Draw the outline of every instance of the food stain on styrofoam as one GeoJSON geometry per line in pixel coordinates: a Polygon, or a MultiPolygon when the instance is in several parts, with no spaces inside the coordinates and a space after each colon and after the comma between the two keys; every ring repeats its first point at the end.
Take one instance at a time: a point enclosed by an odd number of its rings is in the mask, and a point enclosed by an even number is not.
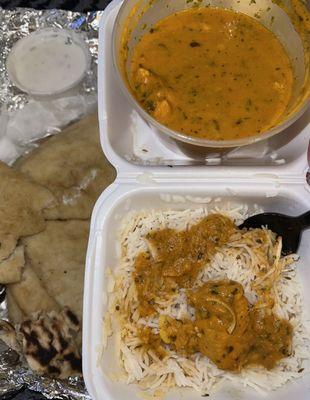
{"type": "Polygon", "coordinates": [[[124,205],[124,210],[129,211],[131,208],[132,201],[129,199],[127,199],[124,205]]]}
{"type": "Polygon", "coordinates": [[[278,165],[282,165],[286,163],[286,160],[284,159],[276,159],[278,160],[274,160],[274,163],[278,165]]]}
{"type": "Polygon", "coordinates": [[[184,203],[186,202],[186,198],[184,196],[180,195],[172,195],[172,201],[176,203],[184,203]]]}
{"type": "Polygon", "coordinates": [[[187,196],[184,197],[189,201],[194,202],[192,203],[203,204],[207,204],[211,202],[212,200],[212,198],[210,197],[196,197],[187,195],[187,196]]]}
{"type": "Polygon", "coordinates": [[[143,184],[150,184],[155,183],[154,176],[155,175],[149,172],[143,172],[142,174],[138,175],[137,179],[138,183],[143,184]]]}
{"type": "Polygon", "coordinates": [[[229,195],[236,196],[238,195],[238,192],[237,191],[230,188],[226,188],[226,191],[229,195]]]}
{"type": "Polygon", "coordinates": [[[279,192],[277,189],[273,189],[266,192],[266,197],[269,198],[275,197],[278,196],[279,192]]]}
{"type": "Polygon", "coordinates": [[[171,195],[169,194],[160,194],[160,199],[165,202],[171,202],[171,195]]]}
{"type": "Polygon", "coordinates": [[[256,173],[258,174],[253,174],[253,178],[258,179],[270,180],[275,181],[279,181],[280,177],[276,174],[272,173],[256,173]]]}

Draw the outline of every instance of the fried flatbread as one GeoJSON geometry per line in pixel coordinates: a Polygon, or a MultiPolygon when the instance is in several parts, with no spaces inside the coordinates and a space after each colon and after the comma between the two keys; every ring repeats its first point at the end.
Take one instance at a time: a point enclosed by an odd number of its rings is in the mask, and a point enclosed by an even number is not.
{"type": "Polygon", "coordinates": [[[7,258],[0,262],[0,283],[5,284],[17,282],[21,280],[22,274],[22,269],[25,263],[24,254],[24,246],[20,245],[15,248],[13,253],[7,258]]]}
{"type": "Polygon", "coordinates": [[[80,331],[80,325],[78,319],[67,307],[59,312],[52,311],[47,313],[43,312],[34,313],[20,324],[20,328],[16,328],[5,320],[0,320],[0,339],[10,348],[14,350],[18,353],[24,355],[31,369],[40,375],[47,374],[52,377],[66,379],[71,376],[81,376],[82,372],[82,366],[80,350],[76,340],[80,331]]]}
{"type": "Polygon", "coordinates": [[[22,345],[26,359],[31,369],[40,374],[47,374],[61,379],[65,379],[74,375],[81,375],[82,369],[81,358],[78,347],[75,341],[75,337],[79,329],[79,324],[76,318],[69,309],[65,309],[59,313],[54,312],[37,314],[22,323],[20,331],[23,336],[22,345]]]}
{"type": "Polygon", "coordinates": [[[9,321],[15,325],[16,324],[20,324],[25,318],[25,316],[18,306],[12,294],[11,293],[9,288],[7,286],[6,292],[6,296],[8,313],[9,321]]]}
{"type": "Polygon", "coordinates": [[[27,261],[24,267],[21,281],[19,282],[7,285],[8,290],[14,299],[15,303],[25,316],[29,316],[33,313],[39,310],[49,312],[47,311],[59,310],[59,306],[57,302],[50,296],[37,275],[31,266],[27,261]]]}
{"type": "Polygon", "coordinates": [[[17,161],[15,167],[30,177],[36,182],[48,188],[55,195],[59,202],[58,206],[45,211],[44,215],[48,219],[89,219],[95,202],[101,193],[115,178],[115,170],[108,162],[103,154],[99,139],[97,116],[93,114],[66,129],[59,135],[54,136],[43,143],[33,152],[17,161]]]}
{"type": "Polygon", "coordinates": [[[0,161],[0,261],[9,257],[13,252],[20,237],[34,234],[43,230],[45,226],[45,222],[41,211],[55,204],[55,199],[49,190],[31,181],[19,172],[9,167],[0,161]]]}
{"type": "Polygon", "coordinates": [[[19,342],[18,341],[15,329],[11,323],[10,323],[5,320],[0,320],[0,340],[4,342],[6,346],[14,350],[18,353],[21,351],[21,347],[19,342]]]}
{"type": "MultiPolygon", "coordinates": [[[[29,237],[23,239],[25,249],[26,257],[39,278],[42,285],[46,287],[49,295],[56,300],[58,304],[62,307],[68,306],[78,317],[81,321],[82,317],[83,287],[85,262],[89,228],[89,221],[73,220],[68,221],[47,221],[46,229],[39,234],[29,237]]],[[[36,310],[40,310],[39,306],[36,310]]]]}

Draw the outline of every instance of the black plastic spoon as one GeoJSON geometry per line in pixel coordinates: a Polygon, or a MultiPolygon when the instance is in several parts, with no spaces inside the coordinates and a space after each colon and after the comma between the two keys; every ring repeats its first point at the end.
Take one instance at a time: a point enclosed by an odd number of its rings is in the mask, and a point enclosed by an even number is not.
{"type": "Polygon", "coordinates": [[[249,218],[245,220],[243,224],[239,226],[240,229],[245,228],[261,228],[262,226],[266,226],[272,231],[282,237],[282,255],[285,255],[297,252],[299,246],[301,234],[303,230],[310,227],[310,211],[309,211],[299,216],[294,217],[276,213],[265,213],[256,215],[249,218]]]}

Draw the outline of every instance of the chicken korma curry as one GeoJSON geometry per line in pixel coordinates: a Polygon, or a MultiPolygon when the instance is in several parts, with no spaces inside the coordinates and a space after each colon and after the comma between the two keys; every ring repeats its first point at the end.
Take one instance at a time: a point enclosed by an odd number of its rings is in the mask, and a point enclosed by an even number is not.
{"type": "Polygon", "coordinates": [[[222,9],[208,8],[189,9],[169,16],[156,23],[141,39],[135,48],[131,63],[130,85],[134,95],[145,110],[159,122],[174,130],[193,137],[214,140],[229,140],[238,139],[262,133],[277,124],[286,111],[291,96],[293,84],[293,73],[289,58],[280,42],[275,35],[256,20],[244,14],[222,9]]]}
{"type": "MultiPolygon", "coordinates": [[[[164,314],[159,315],[159,334],[154,334],[148,326],[139,330],[139,335],[144,345],[148,346],[161,358],[166,357],[167,347],[182,356],[190,356],[197,353],[205,355],[223,370],[238,371],[250,364],[261,365],[268,369],[273,368],[279,360],[290,355],[293,330],[289,322],[276,316],[272,310],[273,304],[272,285],[263,277],[264,285],[256,288],[257,299],[256,303],[250,304],[240,283],[232,280],[210,280],[195,288],[195,281],[199,272],[214,255],[218,249],[240,232],[229,218],[219,214],[215,214],[207,217],[187,230],[178,232],[172,229],[166,229],[150,233],[145,238],[149,251],[140,253],[135,262],[134,279],[139,305],[139,314],[144,317],[156,315],[155,299],[171,296],[181,290],[185,290],[187,299],[195,315],[193,319],[176,319],[164,314]]],[[[264,231],[257,230],[257,240],[262,242],[266,239],[264,231]]]]}

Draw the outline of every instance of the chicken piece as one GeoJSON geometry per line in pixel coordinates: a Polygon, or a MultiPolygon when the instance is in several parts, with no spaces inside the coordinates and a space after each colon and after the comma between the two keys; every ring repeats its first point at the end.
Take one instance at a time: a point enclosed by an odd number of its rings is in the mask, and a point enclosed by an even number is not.
{"type": "Polygon", "coordinates": [[[136,76],[136,82],[141,84],[148,85],[152,80],[153,75],[150,71],[142,67],[138,69],[136,76]]]}
{"type": "Polygon", "coordinates": [[[226,280],[221,281],[210,281],[189,295],[190,304],[196,309],[196,326],[199,331],[199,341],[198,343],[199,351],[209,358],[220,368],[225,370],[238,371],[246,364],[249,351],[253,341],[252,334],[250,330],[249,305],[244,293],[242,286],[237,282],[226,280]]]}
{"type": "Polygon", "coordinates": [[[273,88],[277,91],[281,92],[285,90],[286,88],[286,87],[285,83],[281,83],[277,81],[275,81],[273,85],[273,88]]]}
{"type": "Polygon", "coordinates": [[[188,294],[190,305],[196,308],[196,320],[192,321],[187,319],[182,321],[176,320],[168,316],[161,315],[159,319],[160,336],[164,343],[168,344],[176,351],[182,354],[189,355],[199,351],[213,361],[219,368],[234,371],[238,371],[247,361],[249,352],[252,342],[252,335],[249,329],[250,323],[248,302],[244,295],[242,286],[236,282],[230,281],[210,281],[195,291],[188,294]],[[233,322],[233,330],[230,329],[233,322]],[[231,314],[235,314],[233,318],[231,314]]]}
{"type": "Polygon", "coordinates": [[[198,332],[196,328],[194,323],[190,320],[177,320],[165,315],[160,315],[159,320],[159,326],[160,330],[159,334],[164,343],[171,345],[176,351],[184,355],[188,354],[192,354],[198,351],[199,347],[198,346],[199,341],[198,332]]]}
{"type": "Polygon", "coordinates": [[[255,335],[255,345],[253,345],[249,357],[249,364],[259,364],[271,370],[280,359],[291,354],[291,347],[293,330],[291,325],[288,321],[278,318],[267,309],[263,308],[261,309],[253,309],[251,313],[251,327],[255,335]]]}
{"type": "Polygon", "coordinates": [[[134,85],[140,99],[149,113],[154,116],[154,118],[161,122],[165,123],[167,119],[172,113],[172,104],[174,101],[174,97],[170,90],[169,90],[161,77],[150,71],[142,67],[137,70],[134,81],[134,85]]]}
{"type": "Polygon", "coordinates": [[[164,100],[157,102],[154,112],[154,117],[161,122],[165,122],[170,115],[171,115],[172,109],[171,105],[169,104],[168,100],[164,99],[164,100]]]}

